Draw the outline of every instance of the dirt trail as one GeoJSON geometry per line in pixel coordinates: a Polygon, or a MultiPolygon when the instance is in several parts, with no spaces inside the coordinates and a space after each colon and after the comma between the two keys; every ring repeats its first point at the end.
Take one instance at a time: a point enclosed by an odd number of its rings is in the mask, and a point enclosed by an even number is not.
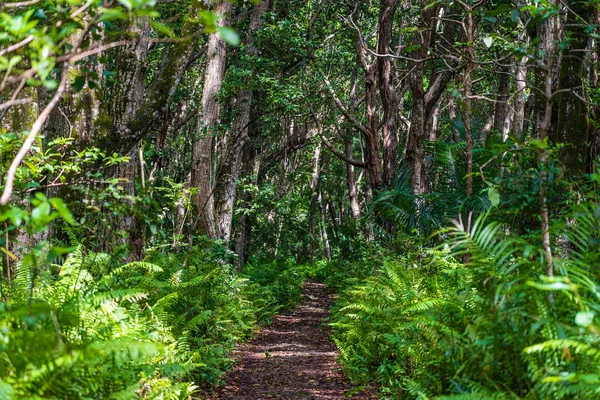
{"type": "Polygon", "coordinates": [[[350,397],[343,395],[352,390],[352,386],[344,376],[339,365],[336,361],[337,354],[335,345],[329,340],[327,328],[323,326],[323,321],[327,314],[333,298],[324,285],[309,280],[305,283],[302,303],[289,314],[276,316],[272,325],[261,330],[251,342],[240,346],[234,355],[239,361],[227,377],[224,387],[208,395],[207,399],[214,400],[237,399],[243,400],[276,399],[377,399],[372,393],[359,392],[350,397]]]}

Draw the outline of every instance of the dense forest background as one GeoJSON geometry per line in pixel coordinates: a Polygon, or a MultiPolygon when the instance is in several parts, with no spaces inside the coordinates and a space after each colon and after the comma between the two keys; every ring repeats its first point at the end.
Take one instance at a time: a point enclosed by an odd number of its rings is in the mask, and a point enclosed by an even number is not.
{"type": "Polygon", "coordinates": [[[600,393],[600,286],[600,214],[598,156],[600,141],[600,3],[596,0],[368,0],[351,2],[340,0],[29,0],[0,3],[0,248],[3,257],[0,292],[0,398],[189,398],[214,385],[231,365],[230,351],[278,312],[296,304],[306,277],[323,281],[340,294],[330,323],[343,366],[355,383],[376,385],[382,398],[462,398],[593,399],[600,393]]]}

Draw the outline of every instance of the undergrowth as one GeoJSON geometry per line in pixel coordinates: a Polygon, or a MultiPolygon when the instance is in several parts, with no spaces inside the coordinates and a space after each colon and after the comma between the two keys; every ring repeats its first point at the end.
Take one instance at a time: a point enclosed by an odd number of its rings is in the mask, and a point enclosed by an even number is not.
{"type": "Polygon", "coordinates": [[[64,398],[68,399],[103,398],[126,399],[188,399],[197,387],[216,383],[232,362],[229,355],[234,345],[250,337],[259,323],[268,323],[272,314],[283,308],[289,308],[298,300],[304,276],[302,269],[289,262],[274,262],[269,273],[264,273],[262,266],[249,266],[243,274],[237,274],[230,265],[220,262],[201,248],[151,248],[143,261],[121,265],[108,255],[89,252],[79,244],[61,263],[50,263],[48,249],[37,249],[20,261],[10,288],[3,288],[4,300],[0,305],[0,399],[64,398]]]}
{"type": "Polygon", "coordinates": [[[342,362],[353,381],[362,383],[375,382],[383,398],[398,399],[590,399],[600,397],[600,328],[595,317],[600,311],[600,289],[597,284],[598,276],[600,225],[598,218],[600,207],[596,201],[577,205],[560,228],[564,245],[555,261],[555,276],[546,276],[539,245],[507,233],[502,224],[489,220],[488,214],[484,214],[469,228],[457,221],[454,227],[442,232],[443,244],[422,252],[406,252],[402,256],[386,257],[374,267],[359,262],[322,264],[318,275],[348,282],[334,308],[332,327],[342,362]]]}

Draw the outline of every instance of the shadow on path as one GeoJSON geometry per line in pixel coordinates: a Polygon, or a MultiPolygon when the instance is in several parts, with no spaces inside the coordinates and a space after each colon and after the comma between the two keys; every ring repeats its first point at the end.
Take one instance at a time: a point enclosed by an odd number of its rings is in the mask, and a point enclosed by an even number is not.
{"type": "Polygon", "coordinates": [[[239,361],[227,377],[224,387],[208,394],[207,399],[214,400],[237,399],[243,400],[276,399],[343,399],[348,398],[360,400],[377,399],[372,393],[360,392],[349,397],[344,394],[352,390],[352,386],[343,374],[340,366],[336,363],[337,353],[335,345],[329,340],[327,328],[323,326],[323,320],[328,315],[332,297],[325,285],[308,280],[304,285],[303,302],[289,314],[276,316],[271,326],[262,329],[251,342],[240,346],[233,354],[239,361]]]}

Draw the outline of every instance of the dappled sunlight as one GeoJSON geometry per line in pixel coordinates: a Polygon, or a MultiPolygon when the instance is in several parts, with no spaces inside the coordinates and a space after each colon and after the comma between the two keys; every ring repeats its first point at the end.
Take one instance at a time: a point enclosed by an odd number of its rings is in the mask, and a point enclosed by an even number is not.
{"type": "MultiPolygon", "coordinates": [[[[308,281],[305,286],[304,302],[289,314],[275,317],[272,325],[258,333],[252,342],[242,345],[235,353],[239,361],[227,378],[223,389],[208,396],[211,400],[242,399],[345,399],[345,393],[353,389],[343,374],[337,360],[338,354],[333,343],[329,340],[327,329],[322,325],[331,303],[331,298],[324,285],[308,281]]],[[[354,399],[375,399],[371,393],[360,393],[350,397],[354,399]]]]}

